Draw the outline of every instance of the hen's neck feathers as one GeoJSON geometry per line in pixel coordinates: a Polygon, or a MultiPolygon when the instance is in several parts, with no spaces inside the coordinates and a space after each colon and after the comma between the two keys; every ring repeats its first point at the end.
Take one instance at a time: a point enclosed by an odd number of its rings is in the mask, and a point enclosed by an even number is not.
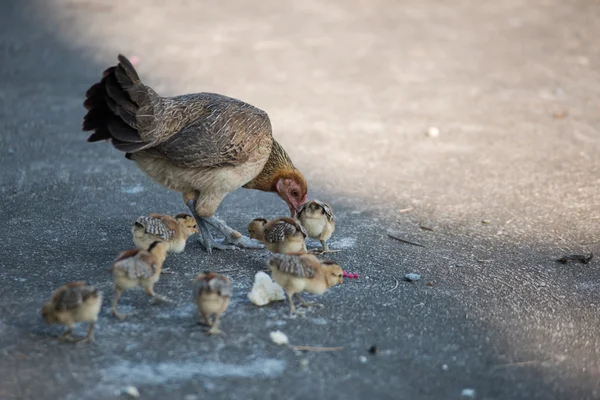
{"type": "Polygon", "coordinates": [[[259,175],[243,186],[244,188],[253,189],[269,192],[275,192],[277,182],[283,178],[292,178],[298,180],[304,180],[303,176],[295,167],[292,161],[284,149],[277,141],[273,140],[273,144],[270,155],[265,165],[259,175]]]}

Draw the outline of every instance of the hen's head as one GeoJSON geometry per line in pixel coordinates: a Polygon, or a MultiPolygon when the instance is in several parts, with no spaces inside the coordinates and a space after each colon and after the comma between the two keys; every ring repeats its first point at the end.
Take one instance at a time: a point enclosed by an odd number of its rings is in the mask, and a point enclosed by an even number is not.
{"type": "Polygon", "coordinates": [[[294,217],[297,209],[306,202],[307,192],[308,189],[306,181],[303,175],[297,170],[292,170],[279,176],[275,186],[278,194],[287,204],[292,218],[294,217]]]}

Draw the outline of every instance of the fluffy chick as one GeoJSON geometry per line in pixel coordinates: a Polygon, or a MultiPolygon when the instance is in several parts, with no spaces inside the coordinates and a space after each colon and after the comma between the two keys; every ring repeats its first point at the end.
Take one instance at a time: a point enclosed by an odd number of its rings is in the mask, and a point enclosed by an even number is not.
{"type": "Polygon", "coordinates": [[[307,236],[307,233],[303,226],[295,219],[285,217],[269,221],[263,218],[254,219],[248,226],[249,236],[264,243],[268,250],[274,253],[307,253],[305,240],[307,236]]]}
{"type": "Polygon", "coordinates": [[[148,216],[141,216],[136,220],[131,229],[134,243],[139,249],[147,249],[154,241],[162,241],[166,243],[168,252],[177,253],[181,253],[185,248],[186,242],[189,236],[198,232],[198,226],[195,218],[187,214],[179,214],[174,217],[153,213],[148,216]]]}
{"type": "Polygon", "coordinates": [[[223,275],[208,271],[196,275],[193,287],[193,296],[199,313],[202,317],[206,325],[210,328],[207,332],[210,335],[224,333],[218,329],[220,315],[226,310],[229,304],[232,293],[232,283],[230,279],[223,275]]]}
{"type": "Polygon", "coordinates": [[[300,296],[301,291],[319,295],[324,293],[328,289],[333,286],[343,283],[343,270],[339,265],[332,261],[320,261],[315,255],[296,253],[298,254],[275,255],[269,260],[267,265],[271,268],[273,280],[283,287],[287,295],[290,307],[290,315],[296,314],[296,308],[293,301],[293,295],[297,297],[302,305],[309,306],[314,305],[304,301],[300,296]]]}
{"type": "Polygon", "coordinates": [[[331,236],[335,229],[335,217],[333,210],[329,204],[315,199],[305,203],[297,210],[296,216],[302,225],[306,229],[308,236],[312,239],[320,240],[323,253],[332,252],[328,247],[326,242],[331,236]]]}
{"type": "Polygon", "coordinates": [[[87,285],[82,281],[69,283],[57,289],[52,296],[50,300],[43,305],[41,309],[41,314],[46,323],[51,324],[59,324],[66,325],[67,329],[59,339],[80,343],[90,342],[94,340],[93,332],[102,303],[102,292],[98,291],[95,287],[87,285]],[[70,335],[76,322],[89,322],[89,326],[87,336],[80,338],[75,338],[70,335]]]}
{"type": "Polygon", "coordinates": [[[122,252],[112,266],[111,269],[114,285],[114,295],[111,310],[113,315],[118,319],[122,320],[127,317],[117,312],[117,304],[120,297],[123,292],[131,288],[139,286],[143,287],[147,295],[154,297],[153,304],[157,300],[167,301],[165,297],[158,295],[154,292],[154,285],[159,279],[163,263],[167,255],[168,244],[164,242],[154,241],[148,248],[148,250],[133,249],[122,252]]]}

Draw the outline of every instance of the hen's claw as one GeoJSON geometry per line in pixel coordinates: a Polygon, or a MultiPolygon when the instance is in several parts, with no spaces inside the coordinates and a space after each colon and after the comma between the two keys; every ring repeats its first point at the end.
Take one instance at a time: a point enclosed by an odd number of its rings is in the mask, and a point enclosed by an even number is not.
{"type": "Polygon", "coordinates": [[[218,218],[212,216],[204,219],[204,220],[222,233],[225,237],[224,243],[227,243],[238,247],[252,249],[260,249],[265,247],[258,241],[243,235],[230,227],[223,221],[218,218]]]}
{"type": "Polygon", "coordinates": [[[243,248],[252,249],[260,249],[265,248],[263,244],[256,240],[240,234],[236,231],[235,231],[240,237],[231,237],[224,239],[229,243],[236,246],[243,248]]]}
{"type": "Polygon", "coordinates": [[[240,248],[260,248],[264,247],[259,242],[244,236],[231,228],[223,221],[213,216],[209,217],[199,217],[195,211],[195,200],[188,200],[186,204],[194,216],[198,224],[200,239],[199,241],[209,254],[212,254],[212,249],[223,250],[236,250],[240,248]],[[208,229],[208,223],[216,229],[220,231],[226,238],[221,242],[216,241],[208,229]]]}

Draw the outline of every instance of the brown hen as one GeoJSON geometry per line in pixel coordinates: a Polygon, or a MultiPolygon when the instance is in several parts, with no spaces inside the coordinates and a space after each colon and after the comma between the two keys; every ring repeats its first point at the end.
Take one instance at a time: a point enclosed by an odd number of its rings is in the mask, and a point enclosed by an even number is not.
{"type": "Polygon", "coordinates": [[[269,117],[264,111],[236,99],[213,93],[201,93],[170,97],[161,97],[151,88],[142,83],[136,71],[128,59],[119,54],[119,64],[104,71],[102,80],[87,91],[84,105],[87,110],[82,129],[95,132],[87,139],[91,142],[110,140],[115,148],[126,153],[126,157],[136,162],[138,167],[163,186],[182,193],[184,201],[197,219],[204,247],[210,252],[212,248],[229,249],[239,247],[262,247],[231,228],[213,215],[226,195],[241,187],[276,193],[287,203],[292,217],[306,198],[307,184],[301,172],[297,170],[283,148],[273,139],[269,117]],[[224,243],[215,241],[208,230],[208,223],[225,235],[224,243]]]}

